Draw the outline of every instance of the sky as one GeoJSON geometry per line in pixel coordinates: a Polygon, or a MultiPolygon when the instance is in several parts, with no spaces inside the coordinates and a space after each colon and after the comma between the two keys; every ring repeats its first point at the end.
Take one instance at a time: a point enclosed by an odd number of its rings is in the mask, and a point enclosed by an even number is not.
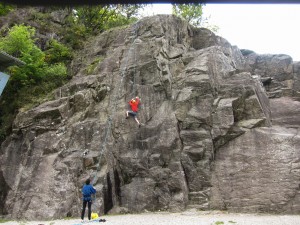
{"type": "MultiPolygon", "coordinates": [[[[294,61],[300,61],[300,31],[299,27],[300,23],[300,4],[216,4],[208,4],[203,7],[204,17],[209,18],[209,23],[218,26],[219,30],[216,34],[223,37],[233,45],[237,46],[241,49],[248,49],[260,54],[286,54],[291,56],[294,61]]],[[[172,8],[170,4],[154,4],[149,6],[147,11],[145,11],[144,15],[149,16],[156,14],[171,14],[172,8]]]]}

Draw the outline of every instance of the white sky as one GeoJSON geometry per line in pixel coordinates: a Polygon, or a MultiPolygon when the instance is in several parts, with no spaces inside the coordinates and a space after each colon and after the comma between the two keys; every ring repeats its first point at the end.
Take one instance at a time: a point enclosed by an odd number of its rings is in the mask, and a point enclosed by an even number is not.
{"type": "MultiPolygon", "coordinates": [[[[241,49],[248,49],[260,54],[286,54],[291,56],[294,61],[300,61],[300,4],[267,4],[208,4],[203,7],[204,17],[210,17],[209,23],[218,26],[219,30],[217,34],[228,40],[232,45],[236,45],[241,49]]],[[[147,11],[143,14],[149,16],[156,14],[171,14],[171,4],[154,4],[149,6],[147,11]]]]}

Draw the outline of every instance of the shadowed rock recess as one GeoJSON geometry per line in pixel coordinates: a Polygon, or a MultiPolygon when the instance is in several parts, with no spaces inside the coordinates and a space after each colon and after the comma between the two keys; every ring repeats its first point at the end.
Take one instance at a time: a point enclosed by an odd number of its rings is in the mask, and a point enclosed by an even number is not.
{"type": "Polygon", "coordinates": [[[118,213],[166,210],[179,211],[191,208],[202,210],[216,209],[237,212],[257,212],[300,213],[300,137],[298,132],[300,124],[299,102],[300,78],[300,65],[287,55],[259,55],[249,50],[241,50],[205,28],[195,28],[175,16],[160,15],[142,19],[132,26],[108,31],[90,40],[72,64],[73,79],[55,92],[56,99],[25,112],[20,113],[14,121],[13,132],[1,145],[0,196],[0,213],[10,218],[40,219],[78,216],[81,208],[81,188],[86,178],[90,177],[94,180],[97,191],[93,211],[101,213],[118,213]],[[142,102],[138,116],[143,125],[139,128],[133,119],[125,119],[128,102],[133,96],[139,96],[142,102]]]}

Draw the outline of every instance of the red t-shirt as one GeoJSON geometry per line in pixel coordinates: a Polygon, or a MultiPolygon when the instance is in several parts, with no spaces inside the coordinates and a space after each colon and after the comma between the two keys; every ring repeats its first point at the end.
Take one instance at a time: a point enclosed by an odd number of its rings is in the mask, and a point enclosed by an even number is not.
{"type": "Polygon", "coordinates": [[[132,100],[129,101],[129,105],[131,106],[132,111],[137,112],[138,110],[138,105],[140,101],[139,99],[136,99],[135,102],[132,100]]]}

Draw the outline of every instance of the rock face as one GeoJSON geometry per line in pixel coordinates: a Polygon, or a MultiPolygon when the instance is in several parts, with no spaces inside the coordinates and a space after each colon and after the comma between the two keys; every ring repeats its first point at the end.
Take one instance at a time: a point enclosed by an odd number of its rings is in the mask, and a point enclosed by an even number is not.
{"type": "Polygon", "coordinates": [[[86,178],[91,177],[98,192],[92,210],[101,213],[139,212],[160,210],[179,211],[188,208],[197,208],[202,210],[225,209],[237,212],[242,211],[300,213],[300,167],[298,99],[300,68],[289,56],[283,55],[262,56],[248,50],[241,50],[206,29],[193,27],[176,17],[168,15],[160,15],[144,19],[129,27],[105,32],[89,42],[79,56],[72,64],[72,70],[75,75],[69,83],[56,91],[56,99],[18,115],[14,124],[14,133],[1,145],[0,196],[0,213],[12,218],[40,219],[78,216],[81,208],[81,188],[86,178]],[[139,128],[133,118],[125,119],[128,101],[138,95],[142,101],[138,117],[143,125],[139,128]]]}

